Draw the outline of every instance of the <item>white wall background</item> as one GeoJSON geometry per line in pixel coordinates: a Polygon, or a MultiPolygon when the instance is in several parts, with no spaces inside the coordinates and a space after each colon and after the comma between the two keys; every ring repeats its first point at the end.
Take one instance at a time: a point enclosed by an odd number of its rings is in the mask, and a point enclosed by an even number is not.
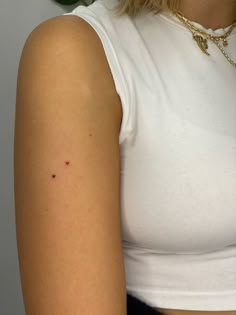
{"type": "Polygon", "coordinates": [[[13,153],[15,108],[16,84],[18,65],[23,46],[30,32],[40,23],[50,18],[70,11],[80,3],[72,6],[65,6],[58,4],[52,0],[0,0],[0,315],[25,315],[20,280],[17,252],[15,226],[14,192],[13,171],[13,153]]]}

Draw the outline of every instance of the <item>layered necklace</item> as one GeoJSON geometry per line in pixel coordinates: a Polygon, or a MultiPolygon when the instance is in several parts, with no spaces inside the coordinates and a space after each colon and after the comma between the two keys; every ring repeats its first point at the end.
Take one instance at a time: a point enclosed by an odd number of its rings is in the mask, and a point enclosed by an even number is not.
{"type": "Polygon", "coordinates": [[[202,52],[209,56],[210,55],[207,49],[208,49],[208,44],[207,40],[211,40],[219,49],[230,64],[236,67],[236,62],[232,60],[229,56],[225,51],[223,47],[226,47],[228,44],[228,37],[236,26],[236,22],[233,23],[230,27],[224,34],[220,36],[216,36],[208,33],[198,28],[193,24],[181,13],[173,10],[174,11],[172,11],[179,20],[192,32],[193,38],[197,43],[202,52]]]}

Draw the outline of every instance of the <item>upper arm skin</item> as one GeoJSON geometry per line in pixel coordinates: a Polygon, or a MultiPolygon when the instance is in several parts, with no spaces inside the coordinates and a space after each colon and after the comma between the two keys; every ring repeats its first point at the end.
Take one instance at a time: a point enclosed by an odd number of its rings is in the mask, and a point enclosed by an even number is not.
{"type": "Polygon", "coordinates": [[[59,16],[46,21],[34,29],[28,38],[23,49],[18,71],[16,106],[14,153],[14,176],[16,229],[18,253],[23,296],[27,315],[126,315],[126,299],[125,274],[122,249],[120,205],[120,173],[119,136],[121,113],[119,98],[116,93],[109,68],[100,42],[86,22],[75,16],[59,16]],[[67,159],[71,163],[66,166],[67,159]]]}

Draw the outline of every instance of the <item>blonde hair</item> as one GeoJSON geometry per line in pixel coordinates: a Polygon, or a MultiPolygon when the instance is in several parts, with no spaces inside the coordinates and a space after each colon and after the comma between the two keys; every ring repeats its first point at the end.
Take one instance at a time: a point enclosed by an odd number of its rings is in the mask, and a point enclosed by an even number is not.
{"type": "Polygon", "coordinates": [[[162,10],[177,10],[179,5],[180,0],[119,0],[119,4],[114,7],[113,10],[114,14],[120,16],[126,13],[131,17],[136,15],[143,9],[147,9],[154,12],[156,14],[162,10]]]}

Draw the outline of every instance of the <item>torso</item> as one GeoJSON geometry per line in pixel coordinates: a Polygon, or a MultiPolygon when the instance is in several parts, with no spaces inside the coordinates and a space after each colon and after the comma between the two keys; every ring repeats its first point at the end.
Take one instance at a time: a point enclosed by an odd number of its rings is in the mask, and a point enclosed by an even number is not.
{"type": "MultiPolygon", "coordinates": [[[[186,310],[177,309],[157,308],[153,308],[165,315],[236,315],[236,310],[226,311],[206,311],[186,310]]],[[[113,94],[116,95],[116,99],[114,96],[114,103],[117,108],[117,114],[118,112],[117,121],[117,126],[121,126],[123,115],[122,105],[121,102],[120,97],[117,93],[112,78],[110,71],[109,65],[107,62],[103,49],[100,51],[103,56],[103,58],[101,57],[103,62],[106,63],[107,69],[105,70],[109,71],[107,72],[106,73],[104,69],[104,74],[109,72],[108,76],[108,80],[110,80],[110,91],[113,90],[113,94]]],[[[94,39],[94,41],[98,39],[96,34],[94,32],[96,39],[94,39]]],[[[97,48],[101,50],[101,46],[97,48]]],[[[100,41],[99,44],[100,46],[100,41]]]]}
{"type": "Polygon", "coordinates": [[[160,308],[153,308],[164,314],[169,315],[236,315],[236,310],[228,311],[201,311],[183,310],[172,309],[160,308]]]}

